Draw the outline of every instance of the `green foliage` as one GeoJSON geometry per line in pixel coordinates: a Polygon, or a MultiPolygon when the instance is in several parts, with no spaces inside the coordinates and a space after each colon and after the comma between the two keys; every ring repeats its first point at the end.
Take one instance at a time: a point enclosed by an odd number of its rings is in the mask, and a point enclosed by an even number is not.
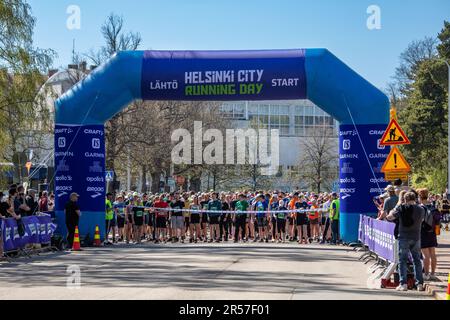
{"type": "Polygon", "coordinates": [[[48,112],[42,112],[43,101],[35,98],[46,78],[41,74],[47,70],[51,64],[55,54],[52,50],[42,50],[33,46],[33,31],[36,20],[31,14],[31,6],[23,0],[0,0],[0,160],[11,161],[16,153],[24,150],[20,145],[26,135],[30,136],[30,129],[38,127],[39,122],[45,114],[48,118],[48,112]]]}
{"type": "Polygon", "coordinates": [[[450,22],[446,21],[444,21],[444,27],[441,31],[438,36],[438,38],[441,42],[440,46],[439,44],[438,46],[438,50],[441,57],[446,57],[444,58],[450,59],[450,22]]]}
{"type": "Polygon", "coordinates": [[[447,169],[445,168],[430,167],[425,170],[417,172],[412,175],[412,184],[414,188],[428,188],[431,192],[436,193],[440,193],[440,194],[444,193],[447,187],[446,180],[447,182],[447,169]]]}
{"type": "MultiPolygon", "coordinates": [[[[438,37],[441,43],[437,45],[438,52],[432,57],[417,60],[408,67],[415,72],[408,73],[412,76],[408,85],[408,89],[400,99],[402,107],[398,113],[399,121],[413,144],[402,147],[403,152],[411,164],[413,172],[413,184],[417,187],[426,187],[435,192],[443,192],[447,183],[447,142],[448,135],[447,131],[448,117],[448,70],[442,59],[448,59],[448,47],[450,43],[450,24],[445,21],[445,26],[438,37]]],[[[418,56],[417,52],[405,52],[401,56],[418,56]]],[[[415,50],[418,46],[410,46],[407,50],[415,50]]]]}

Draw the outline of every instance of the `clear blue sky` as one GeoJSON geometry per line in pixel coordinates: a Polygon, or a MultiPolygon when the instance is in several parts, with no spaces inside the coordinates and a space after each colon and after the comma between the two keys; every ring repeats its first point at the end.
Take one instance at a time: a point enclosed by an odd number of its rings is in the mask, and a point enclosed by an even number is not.
{"type": "Polygon", "coordinates": [[[73,39],[76,39],[76,51],[83,53],[101,46],[102,42],[100,27],[109,13],[114,12],[124,16],[126,30],[137,31],[141,33],[143,40],[142,49],[206,50],[233,49],[275,49],[323,47],[327,48],[367,79],[380,88],[384,88],[394,73],[399,61],[398,57],[411,41],[428,36],[435,36],[442,28],[444,19],[450,21],[450,0],[266,0],[56,0],[29,0],[37,23],[34,37],[36,46],[55,49],[59,56],[55,63],[56,68],[70,63],[73,39]],[[381,8],[381,17],[382,29],[371,31],[366,28],[367,7],[374,4],[381,8]],[[81,30],[70,30],[66,28],[66,22],[69,16],[66,12],[68,5],[78,5],[81,10],[81,30]]]}

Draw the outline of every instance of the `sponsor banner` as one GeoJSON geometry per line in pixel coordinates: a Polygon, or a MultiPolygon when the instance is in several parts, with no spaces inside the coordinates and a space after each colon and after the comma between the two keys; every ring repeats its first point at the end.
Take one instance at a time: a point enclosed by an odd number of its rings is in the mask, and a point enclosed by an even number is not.
{"type": "Polygon", "coordinates": [[[45,244],[50,243],[53,234],[56,228],[56,225],[52,223],[51,217],[47,215],[40,216],[23,217],[20,222],[23,223],[24,233],[21,237],[18,230],[18,221],[11,218],[2,220],[1,228],[5,252],[12,251],[18,249],[23,248],[28,244],[45,244]]]}
{"type": "Polygon", "coordinates": [[[226,51],[186,52],[148,51],[144,53],[141,85],[142,93],[142,99],[149,100],[219,101],[234,100],[271,100],[306,99],[306,93],[305,50],[266,51],[226,51]]]}
{"type": "Polygon", "coordinates": [[[105,191],[106,193],[104,126],[100,125],[76,126],[56,125],[55,130],[55,199],[56,211],[62,211],[72,192],[77,192],[80,196],[78,202],[81,211],[105,212],[105,191]]]}
{"type": "Polygon", "coordinates": [[[394,236],[395,224],[390,222],[376,220],[361,214],[360,219],[359,240],[367,246],[368,246],[369,250],[375,253],[379,256],[385,259],[390,262],[394,262],[397,260],[396,251],[396,240],[394,236]]]}
{"type": "Polygon", "coordinates": [[[380,146],[379,142],[387,125],[380,125],[341,125],[339,130],[340,158],[340,186],[341,212],[348,213],[364,213],[368,214],[377,212],[377,208],[373,202],[373,198],[383,193],[387,183],[381,170],[389,152],[389,147],[380,146]]]}

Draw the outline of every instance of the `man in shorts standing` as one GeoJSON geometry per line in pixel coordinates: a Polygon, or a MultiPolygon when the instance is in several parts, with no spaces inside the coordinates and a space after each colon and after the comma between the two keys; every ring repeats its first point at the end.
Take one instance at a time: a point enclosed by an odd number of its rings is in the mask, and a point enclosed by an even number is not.
{"type": "Polygon", "coordinates": [[[171,198],[170,206],[173,210],[170,213],[170,217],[172,232],[172,242],[174,243],[178,241],[185,242],[181,237],[183,232],[184,226],[184,218],[182,213],[182,209],[184,209],[184,202],[180,198],[179,193],[170,194],[171,198]]]}
{"type": "Polygon", "coordinates": [[[138,195],[136,193],[132,196],[134,196],[134,204],[132,208],[132,222],[135,228],[134,231],[134,242],[141,245],[143,232],[144,222],[144,209],[143,204],[139,199],[138,195]]]}
{"type": "Polygon", "coordinates": [[[256,199],[255,208],[257,212],[257,217],[258,235],[260,243],[265,241],[268,242],[267,235],[267,215],[264,204],[265,197],[261,194],[259,194],[256,199]]]}
{"type": "Polygon", "coordinates": [[[158,244],[161,240],[162,241],[166,242],[167,238],[167,221],[168,211],[164,210],[158,210],[161,209],[166,209],[169,207],[168,203],[164,201],[164,195],[160,195],[153,205],[155,209],[156,227],[155,239],[154,242],[158,244]],[[161,238],[161,234],[162,232],[162,236],[161,238]]]}
{"type": "Polygon", "coordinates": [[[208,217],[210,228],[210,241],[208,242],[214,242],[212,241],[220,242],[219,238],[220,234],[219,222],[220,214],[219,212],[213,212],[216,211],[221,211],[222,209],[222,204],[218,198],[218,193],[214,192],[212,194],[212,199],[208,204],[208,211],[214,211],[208,213],[208,217]]]}
{"type": "Polygon", "coordinates": [[[233,219],[233,220],[235,224],[235,238],[234,242],[236,243],[239,242],[239,232],[241,229],[241,236],[243,241],[246,241],[246,224],[247,214],[246,212],[249,206],[249,204],[246,200],[245,194],[240,193],[238,199],[240,199],[236,202],[235,207],[235,213],[233,219]]]}

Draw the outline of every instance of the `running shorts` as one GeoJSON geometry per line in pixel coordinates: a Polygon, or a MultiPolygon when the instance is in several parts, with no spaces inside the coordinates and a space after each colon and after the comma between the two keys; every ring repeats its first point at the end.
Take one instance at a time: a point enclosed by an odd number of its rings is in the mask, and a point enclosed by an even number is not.
{"type": "Polygon", "coordinates": [[[192,213],[191,216],[191,222],[192,224],[196,224],[200,223],[200,216],[201,215],[197,214],[192,213]]]}
{"type": "Polygon", "coordinates": [[[276,222],[277,228],[278,233],[282,232],[285,233],[286,221],[285,219],[281,219],[277,218],[276,222]]]}
{"type": "Polygon", "coordinates": [[[172,216],[171,219],[171,228],[177,228],[182,229],[184,226],[184,217],[182,216],[172,216]]]}
{"type": "Polygon", "coordinates": [[[296,221],[296,223],[298,226],[302,225],[306,225],[308,224],[308,220],[305,214],[297,214],[296,221]]]}
{"type": "Polygon", "coordinates": [[[166,217],[156,217],[156,227],[159,228],[167,228],[167,224],[166,217]]]}
{"type": "Polygon", "coordinates": [[[144,223],[144,217],[135,217],[134,222],[136,226],[142,226],[144,223]]]}
{"type": "Polygon", "coordinates": [[[209,218],[209,223],[210,225],[214,225],[219,224],[219,216],[217,215],[210,215],[209,218]]]}
{"type": "Polygon", "coordinates": [[[118,228],[124,228],[125,222],[125,218],[122,216],[118,216],[117,219],[117,224],[118,228]]]}

